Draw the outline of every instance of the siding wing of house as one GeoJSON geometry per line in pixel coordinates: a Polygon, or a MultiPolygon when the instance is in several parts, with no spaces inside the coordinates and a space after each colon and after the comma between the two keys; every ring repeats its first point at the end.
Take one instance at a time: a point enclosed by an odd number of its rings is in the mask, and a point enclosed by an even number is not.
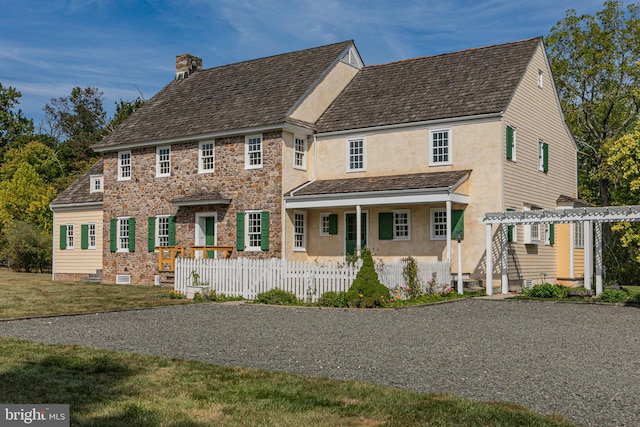
{"type": "Polygon", "coordinates": [[[318,133],[384,126],[480,115],[501,112],[505,110],[536,49],[543,40],[540,37],[501,45],[491,46],[367,67],[363,68],[316,123],[318,133]]]}
{"type": "MultiPolygon", "coordinates": [[[[103,151],[125,145],[157,141],[272,125],[282,124],[287,121],[290,110],[301,101],[310,90],[319,84],[329,68],[354,46],[352,40],[339,43],[263,58],[207,69],[192,73],[188,78],[172,81],[117,129],[93,147],[97,150],[103,151]]],[[[304,123],[308,127],[314,127],[309,123],[304,123]]],[[[295,125],[303,124],[298,120],[295,125]]]]}

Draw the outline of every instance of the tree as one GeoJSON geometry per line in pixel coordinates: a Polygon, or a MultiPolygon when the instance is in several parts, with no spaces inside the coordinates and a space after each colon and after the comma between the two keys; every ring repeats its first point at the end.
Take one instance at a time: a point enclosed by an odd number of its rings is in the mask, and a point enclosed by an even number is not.
{"type": "Polygon", "coordinates": [[[34,168],[28,163],[24,162],[17,169],[11,180],[0,182],[0,223],[7,226],[15,221],[24,221],[36,224],[45,232],[49,233],[52,229],[52,216],[49,205],[56,195],[55,189],[51,186],[45,184],[34,168]]]}
{"type": "Polygon", "coordinates": [[[19,221],[15,221],[6,228],[4,235],[4,247],[1,254],[3,259],[7,260],[12,269],[30,272],[37,268],[41,273],[44,267],[51,265],[51,236],[41,232],[40,228],[35,224],[19,221]]]}
{"type": "Polygon", "coordinates": [[[21,97],[21,93],[12,87],[4,87],[0,82],[0,150],[8,144],[21,135],[29,134],[33,134],[34,129],[32,120],[24,117],[21,110],[15,111],[15,106],[19,103],[18,99],[21,97]]]}
{"type": "Polygon", "coordinates": [[[13,143],[4,155],[4,162],[0,167],[0,180],[11,180],[20,166],[24,163],[30,164],[46,184],[53,184],[64,174],[63,166],[57,158],[55,151],[38,141],[32,141],[25,145],[20,147],[13,147],[13,143]]]}

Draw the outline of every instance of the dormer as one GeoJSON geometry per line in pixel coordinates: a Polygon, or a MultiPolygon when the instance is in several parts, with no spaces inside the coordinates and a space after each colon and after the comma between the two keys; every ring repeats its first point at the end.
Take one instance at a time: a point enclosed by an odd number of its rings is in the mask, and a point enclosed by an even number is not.
{"type": "Polygon", "coordinates": [[[101,174],[99,175],[90,175],[90,193],[102,193],[104,190],[104,184],[103,175],[101,174]]]}

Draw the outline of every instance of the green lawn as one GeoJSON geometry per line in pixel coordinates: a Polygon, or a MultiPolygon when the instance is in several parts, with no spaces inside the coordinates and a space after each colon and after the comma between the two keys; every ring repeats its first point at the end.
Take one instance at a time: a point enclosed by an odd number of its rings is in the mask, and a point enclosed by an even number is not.
{"type": "MultiPolygon", "coordinates": [[[[563,418],[542,416],[514,404],[473,402],[450,395],[427,395],[362,383],[313,378],[241,368],[226,368],[203,363],[109,351],[69,345],[47,345],[0,337],[0,402],[20,404],[32,403],[71,404],[71,425],[91,426],[325,426],[574,426],[563,418]]],[[[22,274],[0,271],[0,317],[6,318],[87,312],[98,310],[131,309],[190,302],[159,297],[165,288],[51,282],[48,275],[22,274]]]]}

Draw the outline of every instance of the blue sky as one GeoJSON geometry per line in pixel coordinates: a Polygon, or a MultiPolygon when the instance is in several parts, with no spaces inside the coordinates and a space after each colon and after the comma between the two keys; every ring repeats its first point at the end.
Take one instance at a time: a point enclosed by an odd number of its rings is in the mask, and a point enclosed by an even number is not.
{"type": "Polygon", "coordinates": [[[74,86],[94,86],[104,91],[104,107],[111,115],[118,99],[131,100],[141,94],[148,100],[174,77],[175,55],[185,52],[201,57],[205,68],[347,40],[353,38],[366,65],[370,65],[547,35],[554,24],[564,17],[567,9],[572,8],[579,14],[593,14],[602,8],[603,0],[381,0],[377,1],[301,0],[295,1],[273,0],[174,0],[0,0],[0,84],[14,87],[22,93],[18,107],[38,125],[43,119],[42,107],[52,98],[68,96],[74,86]]]}

